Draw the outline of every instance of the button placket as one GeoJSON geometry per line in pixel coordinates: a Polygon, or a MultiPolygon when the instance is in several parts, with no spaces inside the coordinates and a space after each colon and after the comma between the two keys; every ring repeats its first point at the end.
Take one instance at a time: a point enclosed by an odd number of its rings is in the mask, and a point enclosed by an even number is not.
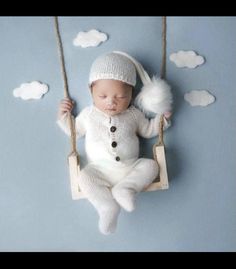
{"type": "Polygon", "coordinates": [[[109,128],[111,140],[110,146],[111,145],[112,152],[116,155],[117,149],[116,151],[117,146],[118,142],[117,144],[116,134],[117,126],[116,128],[115,123],[113,117],[112,120],[110,117],[110,128],[109,128]]]}
{"type": "Polygon", "coordinates": [[[111,149],[112,153],[114,156],[114,161],[115,159],[118,163],[120,160],[120,158],[117,153],[117,144],[118,146],[117,137],[117,128],[116,126],[114,117],[112,118],[110,118],[109,124],[109,128],[111,140],[111,149]]]}

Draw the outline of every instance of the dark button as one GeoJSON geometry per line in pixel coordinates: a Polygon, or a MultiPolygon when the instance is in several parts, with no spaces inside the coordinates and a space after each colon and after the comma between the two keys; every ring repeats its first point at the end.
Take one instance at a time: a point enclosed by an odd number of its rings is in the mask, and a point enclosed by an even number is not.
{"type": "Polygon", "coordinates": [[[111,132],[115,132],[117,128],[114,126],[113,125],[110,129],[111,132]]]}
{"type": "Polygon", "coordinates": [[[120,157],[118,155],[116,158],[116,161],[120,161],[120,157]]]}
{"type": "Polygon", "coordinates": [[[115,142],[111,142],[113,143],[111,144],[114,149],[117,145],[117,142],[113,141],[115,142]]]}

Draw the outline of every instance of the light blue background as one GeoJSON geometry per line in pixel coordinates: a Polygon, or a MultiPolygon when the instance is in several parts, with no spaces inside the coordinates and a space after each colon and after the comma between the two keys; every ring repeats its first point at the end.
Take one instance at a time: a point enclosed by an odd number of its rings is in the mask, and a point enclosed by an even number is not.
{"type": "MultiPolygon", "coordinates": [[[[55,124],[58,104],[63,95],[62,81],[52,17],[0,17],[0,24],[0,120],[1,124],[0,141],[0,251],[236,251],[236,187],[235,142],[236,126],[235,122],[236,78],[235,72],[236,60],[236,37],[235,33],[236,17],[168,17],[168,41],[167,54],[181,50],[194,50],[205,57],[207,63],[195,69],[180,69],[167,59],[167,79],[172,86],[175,102],[172,126],[165,134],[165,138],[170,182],[170,190],[145,193],[140,194],[137,204],[137,208],[132,214],[121,211],[117,233],[108,237],[99,233],[97,226],[98,217],[94,209],[86,200],[74,201],[71,198],[66,157],[70,150],[69,138],[55,124]],[[25,101],[13,97],[12,91],[22,83],[38,80],[48,84],[51,90],[41,100],[25,101]],[[191,107],[183,98],[184,93],[195,89],[208,89],[216,98],[216,102],[208,107],[191,107]]],[[[77,103],[75,114],[91,102],[87,86],[89,69],[94,58],[104,52],[112,50],[124,50],[142,62],[149,73],[159,74],[161,59],[161,17],[59,17],[63,40],[70,90],[77,103]],[[93,28],[100,30],[109,35],[109,40],[96,48],[81,49],[71,44],[77,32],[93,28]]],[[[151,149],[155,139],[147,141],[142,140],[142,155],[151,157],[151,149]]],[[[83,157],[83,139],[79,144],[79,149],[83,157]]]]}

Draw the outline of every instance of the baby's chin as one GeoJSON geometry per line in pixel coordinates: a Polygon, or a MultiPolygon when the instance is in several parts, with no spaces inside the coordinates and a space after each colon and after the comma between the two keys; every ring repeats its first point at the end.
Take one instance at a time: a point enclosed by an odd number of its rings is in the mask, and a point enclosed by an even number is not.
{"type": "Polygon", "coordinates": [[[103,112],[110,116],[114,116],[119,114],[123,111],[121,111],[117,109],[104,109],[103,112]]]}

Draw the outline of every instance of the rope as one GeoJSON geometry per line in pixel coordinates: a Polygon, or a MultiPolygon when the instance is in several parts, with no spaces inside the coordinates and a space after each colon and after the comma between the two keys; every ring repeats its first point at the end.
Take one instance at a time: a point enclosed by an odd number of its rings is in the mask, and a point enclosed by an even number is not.
{"type": "Polygon", "coordinates": [[[163,133],[164,119],[163,115],[161,115],[159,125],[159,133],[158,137],[157,146],[164,146],[163,133]]]}
{"type": "MultiPolygon", "coordinates": [[[[67,77],[65,65],[64,55],[62,43],[57,16],[55,16],[54,19],[54,23],[56,34],[59,51],[60,60],[61,66],[61,70],[63,78],[64,86],[64,97],[66,98],[70,98],[69,95],[69,90],[67,77]]],[[[163,80],[166,76],[166,47],[167,43],[166,38],[167,25],[166,20],[166,16],[162,16],[162,54],[161,73],[161,77],[163,80]]],[[[77,151],[76,142],[76,132],[74,124],[73,117],[69,111],[69,124],[71,135],[71,142],[72,154],[76,154],[78,155],[77,151]]],[[[161,115],[159,125],[159,132],[157,145],[164,145],[163,136],[164,117],[165,116],[161,115]]]]}
{"type": "Polygon", "coordinates": [[[166,47],[167,43],[166,36],[167,28],[166,17],[164,17],[166,16],[162,17],[162,57],[161,74],[161,78],[164,79],[165,79],[166,75],[166,47]]]}
{"type": "MultiPolygon", "coordinates": [[[[165,79],[166,75],[166,48],[167,44],[166,35],[167,29],[166,16],[163,16],[162,19],[162,55],[161,72],[161,76],[159,76],[163,79],[165,79]]],[[[163,145],[164,147],[163,135],[164,117],[165,116],[161,115],[159,125],[159,132],[157,144],[158,146],[163,145]]]]}
{"type": "MultiPolygon", "coordinates": [[[[69,94],[69,90],[67,77],[65,65],[64,55],[62,42],[60,33],[58,21],[58,17],[56,15],[54,18],[54,24],[56,35],[59,53],[61,67],[62,77],[63,75],[64,91],[64,97],[66,98],[70,98],[69,94]]],[[[76,142],[76,133],[73,117],[70,111],[69,114],[69,125],[71,136],[71,147],[72,151],[71,154],[76,154],[78,155],[77,151],[76,142]]]]}

